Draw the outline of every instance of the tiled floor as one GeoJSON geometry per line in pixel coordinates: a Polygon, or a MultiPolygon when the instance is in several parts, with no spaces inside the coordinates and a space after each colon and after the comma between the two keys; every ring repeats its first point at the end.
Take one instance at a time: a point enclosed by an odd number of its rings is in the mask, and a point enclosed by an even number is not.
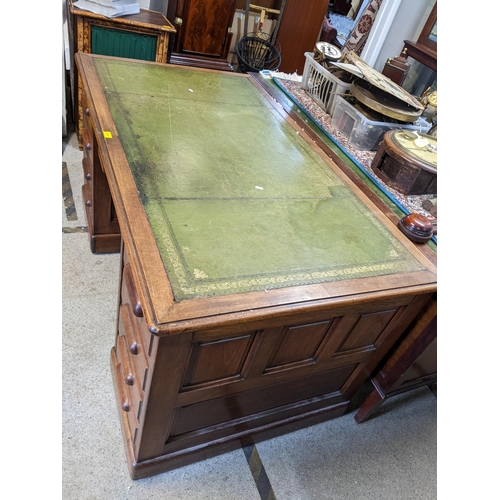
{"type": "Polygon", "coordinates": [[[129,478],[113,390],[109,356],[114,337],[117,301],[119,256],[115,254],[93,255],[90,250],[81,196],[83,180],[80,153],[75,134],[71,133],[63,142],[62,258],[63,262],[62,399],[62,496],[65,500],[112,499],[239,500],[295,500],[338,499],[429,500],[436,498],[437,454],[437,396],[430,389],[424,388],[387,400],[371,419],[362,424],[354,423],[355,412],[367,394],[367,386],[358,394],[345,415],[334,420],[150,478],[134,481],[129,478]]]}

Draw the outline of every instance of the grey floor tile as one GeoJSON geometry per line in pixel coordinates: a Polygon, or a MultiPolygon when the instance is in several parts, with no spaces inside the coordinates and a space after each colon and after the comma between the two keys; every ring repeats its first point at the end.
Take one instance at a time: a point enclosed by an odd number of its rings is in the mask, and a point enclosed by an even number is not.
{"type": "Polygon", "coordinates": [[[388,500],[430,500],[436,497],[436,447],[437,431],[436,427],[437,409],[436,398],[427,387],[407,394],[394,397],[386,401],[375,417],[362,424],[355,424],[353,411],[337,419],[258,444],[257,449],[277,499],[312,500],[328,499],[349,500],[373,499],[388,500]]]}
{"type": "Polygon", "coordinates": [[[63,297],[86,295],[97,295],[109,294],[117,299],[119,279],[119,266],[120,258],[118,253],[102,254],[93,254],[90,250],[89,238],[87,233],[71,233],[62,235],[62,275],[63,279],[62,288],[63,297]]]}
{"type": "MultiPolygon", "coordinates": [[[[120,500],[126,498],[141,500],[246,500],[259,500],[259,496],[247,467],[242,451],[238,451],[146,479],[132,481],[121,467],[116,467],[116,458],[110,463],[103,463],[100,470],[93,471],[85,478],[78,476],[65,483],[63,490],[63,498],[69,500],[120,500]]],[[[109,458],[104,455],[103,459],[109,458]]]]}

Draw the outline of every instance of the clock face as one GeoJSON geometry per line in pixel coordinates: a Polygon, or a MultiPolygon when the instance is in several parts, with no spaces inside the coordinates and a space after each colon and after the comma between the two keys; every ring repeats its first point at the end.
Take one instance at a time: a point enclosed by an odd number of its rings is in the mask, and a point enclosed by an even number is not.
{"type": "Polygon", "coordinates": [[[324,53],[325,58],[331,60],[336,61],[340,59],[342,54],[340,50],[334,45],[327,42],[319,42],[316,44],[316,48],[320,53],[324,53]]]}
{"type": "Polygon", "coordinates": [[[381,90],[388,93],[418,110],[422,111],[424,107],[417,99],[387,77],[372,68],[356,54],[352,51],[348,51],[346,55],[349,60],[362,72],[365,79],[381,90]]]}
{"type": "Polygon", "coordinates": [[[426,134],[422,134],[412,131],[397,131],[392,134],[392,139],[394,143],[410,156],[426,164],[434,169],[437,169],[437,139],[426,134]]]}

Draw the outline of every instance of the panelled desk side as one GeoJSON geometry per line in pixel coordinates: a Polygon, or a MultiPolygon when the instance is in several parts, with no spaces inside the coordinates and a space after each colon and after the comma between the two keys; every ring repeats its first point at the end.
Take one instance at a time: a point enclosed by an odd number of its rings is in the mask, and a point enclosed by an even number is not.
{"type": "MultiPolygon", "coordinates": [[[[116,211],[122,235],[120,292],[115,345],[111,350],[111,366],[130,476],[136,479],[159,473],[236,448],[248,440],[264,439],[344,414],[352,396],[367,379],[436,291],[436,269],[431,261],[404,238],[385,216],[328,158],[279,107],[275,107],[282,117],[343,181],[419,265],[419,270],[379,276],[248,291],[176,301],[140,198],[93,62],[98,56],[78,54],[76,59],[79,66],[98,152],[116,211]],[[116,140],[104,139],[104,131],[116,140]]],[[[211,70],[191,69],[198,72],[219,73],[211,70]]],[[[229,78],[250,78],[246,75],[233,75],[229,78]]]]}

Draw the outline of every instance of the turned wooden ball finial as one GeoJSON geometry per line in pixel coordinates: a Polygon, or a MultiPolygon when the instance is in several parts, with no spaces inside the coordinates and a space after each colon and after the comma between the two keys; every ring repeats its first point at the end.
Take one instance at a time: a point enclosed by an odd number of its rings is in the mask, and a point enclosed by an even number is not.
{"type": "Polygon", "coordinates": [[[398,228],[412,241],[420,243],[424,243],[433,237],[433,223],[426,217],[417,213],[412,213],[399,220],[398,224],[398,228]]]}

